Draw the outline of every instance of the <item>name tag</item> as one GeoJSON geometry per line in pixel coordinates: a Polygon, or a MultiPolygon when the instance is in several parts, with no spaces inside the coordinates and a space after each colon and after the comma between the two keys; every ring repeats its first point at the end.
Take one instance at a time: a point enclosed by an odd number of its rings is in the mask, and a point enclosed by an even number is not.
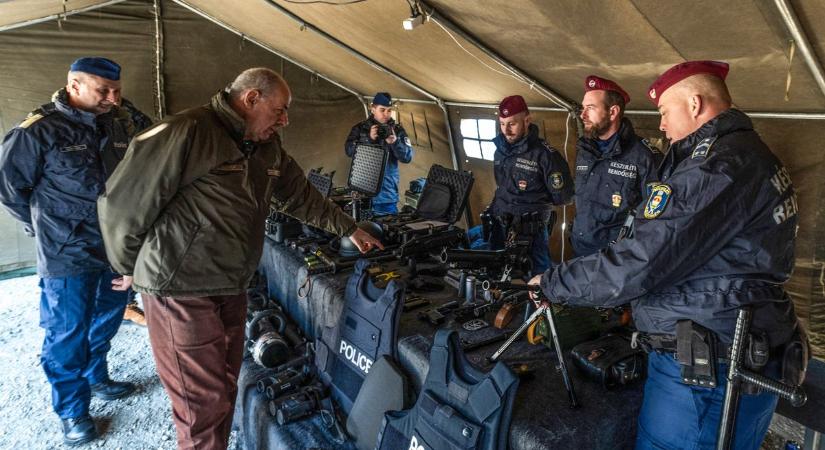
{"type": "Polygon", "coordinates": [[[128,144],[124,142],[116,142],[113,144],[114,148],[121,148],[123,149],[128,148],[128,144]]]}
{"type": "Polygon", "coordinates": [[[230,173],[245,172],[245,165],[242,163],[225,163],[215,168],[213,171],[219,173],[230,173]]]}
{"type": "Polygon", "coordinates": [[[280,170],[271,168],[269,169],[267,169],[267,175],[271,177],[277,177],[281,175],[280,170]]]}
{"type": "Polygon", "coordinates": [[[86,150],[88,148],[86,144],[79,144],[81,145],[76,145],[64,147],[59,151],[64,153],[67,152],[73,152],[86,150]]]}

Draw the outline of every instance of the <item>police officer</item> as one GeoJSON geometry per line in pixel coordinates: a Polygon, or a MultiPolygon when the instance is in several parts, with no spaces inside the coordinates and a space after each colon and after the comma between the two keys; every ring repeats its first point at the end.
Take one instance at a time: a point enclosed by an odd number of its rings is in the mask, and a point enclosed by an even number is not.
{"type": "MultiPolygon", "coordinates": [[[[517,219],[526,213],[539,212],[543,222],[549,219],[552,205],[564,205],[572,200],[574,188],[567,163],[559,152],[538,136],[538,127],[532,123],[526,101],[519,95],[505,97],[499,104],[500,135],[495,136],[494,173],[497,186],[493,200],[488,210],[496,219],[490,239],[490,248],[503,249],[506,231],[504,221],[500,219],[508,214],[517,219]]],[[[551,264],[548,243],[549,237],[546,227],[542,226],[532,237],[531,254],[532,274],[543,273],[551,264]]]]}
{"type": "Polygon", "coordinates": [[[645,183],[648,177],[653,174],[661,159],[661,153],[636,134],[630,121],[623,116],[626,104],[630,101],[629,95],[617,84],[610,80],[591,75],[585,79],[585,92],[580,116],[584,126],[584,134],[577,143],[575,190],[576,217],[572,225],[571,240],[575,256],[581,256],[596,252],[615,240],[629,213],[634,210],[646,193],[645,183]]]}
{"type": "Polygon", "coordinates": [[[90,396],[111,400],[130,395],[134,390],[134,384],[112,381],[109,377],[106,358],[111,339],[120,325],[127,299],[126,293],[113,291],[112,285],[119,277],[109,269],[98,221],[96,199],[104,190],[104,183],[126,152],[130,123],[121,117],[117,106],[120,101],[120,67],[109,59],[92,57],[78,59],[70,67],[67,86],[59,91],[53,101],[42,106],[7,134],[0,150],[0,200],[11,215],[36,237],[38,272],[41,278],[41,325],[46,331],[41,356],[42,366],[52,387],[52,405],[62,422],[65,444],[76,445],[96,438],[95,426],[89,414],[90,396]]]}
{"type": "MultiPolygon", "coordinates": [[[[649,196],[640,206],[633,238],[621,240],[604,251],[573,259],[530,281],[540,285],[548,299],[586,306],[614,306],[632,301],[634,320],[648,351],[648,377],[638,425],[637,449],[662,448],[714,448],[725,387],[725,365],[717,360],[724,357],[732,337],[739,307],[753,308],[752,336],[761,335],[773,359],[762,370],[771,377],[779,374],[777,358],[798,329],[794,308],[783,288],[792,271],[797,218],[795,193],[786,169],[755,132],[748,116],[731,107],[731,99],[724,81],[729,67],[725,62],[696,61],[679,64],[666,71],[651,85],[648,95],[661,114],[660,128],[672,142],[649,196]],[[717,358],[692,359],[690,355],[699,350],[716,353],[717,358]],[[676,345],[694,350],[674,352],[676,345]]],[[[757,449],[765,434],[778,399],[773,394],[743,395],[736,420],[735,449],[757,449]]]]}
{"type": "Polygon", "coordinates": [[[347,156],[354,157],[358,144],[366,144],[379,145],[389,153],[381,189],[378,195],[372,199],[373,212],[378,215],[397,214],[399,174],[398,163],[411,163],[413,151],[409,138],[401,125],[395,123],[391,116],[392,108],[392,100],[390,94],[385,92],[378,92],[374,97],[370,106],[370,116],[365,120],[353,126],[346,140],[345,149],[347,156]]]}

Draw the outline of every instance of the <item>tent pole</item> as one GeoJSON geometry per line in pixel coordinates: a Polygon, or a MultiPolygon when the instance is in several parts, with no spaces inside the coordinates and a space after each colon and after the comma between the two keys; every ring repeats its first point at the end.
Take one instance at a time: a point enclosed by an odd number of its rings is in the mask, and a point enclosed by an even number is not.
{"type": "Polygon", "coordinates": [[[155,53],[156,63],[155,67],[156,83],[156,88],[157,92],[156,97],[157,104],[156,109],[157,118],[162,120],[165,115],[166,106],[165,95],[165,90],[163,74],[164,52],[164,40],[160,0],[154,0],[155,32],[155,53]]]}
{"type": "MultiPolygon", "coordinates": [[[[819,120],[825,120],[825,113],[792,112],[750,111],[744,111],[750,118],[771,119],[819,120]]],[[[498,104],[462,102],[448,102],[444,103],[449,106],[473,108],[494,109],[498,107],[498,104]]],[[[651,116],[658,116],[660,112],[652,110],[626,110],[625,115],[651,116]]],[[[566,110],[556,107],[539,107],[531,106],[528,108],[532,111],[559,112],[566,112],[566,110]]]]}
{"type": "Polygon", "coordinates": [[[813,50],[807,37],[799,22],[798,18],[792,6],[788,0],[773,0],[776,6],[784,23],[793,39],[800,51],[807,65],[821,92],[825,95],[825,77],[823,74],[823,69],[813,50]]]}
{"type": "Polygon", "coordinates": [[[182,0],[171,0],[190,11],[229,31],[262,48],[299,67],[324,79],[334,85],[350,93],[360,100],[363,95],[351,88],[325,75],[318,72],[306,65],[295,60],[276,50],[264,43],[242,33],[236,29],[220,21],[192,6],[182,0]]]}
{"type": "Polygon", "coordinates": [[[457,34],[467,41],[490,58],[514,74],[523,79],[530,86],[560,105],[566,110],[571,111],[575,110],[575,103],[567,99],[541,83],[537,81],[513,64],[506,60],[491,49],[485,45],[474,36],[443,16],[433,7],[427,4],[423,0],[418,0],[425,9],[425,13],[429,20],[433,20],[437,22],[442,26],[457,34]]]}

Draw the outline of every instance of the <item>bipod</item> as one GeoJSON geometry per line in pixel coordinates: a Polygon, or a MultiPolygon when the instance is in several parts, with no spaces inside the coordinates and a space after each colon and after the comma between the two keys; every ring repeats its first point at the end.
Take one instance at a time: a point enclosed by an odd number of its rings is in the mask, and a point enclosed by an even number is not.
{"type": "Polygon", "coordinates": [[[491,362],[496,362],[507,349],[523,334],[524,334],[532,323],[542,317],[546,319],[549,325],[554,350],[557,356],[565,387],[567,391],[571,408],[578,408],[578,401],[571,381],[558,336],[555,321],[553,310],[549,300],[545,299],[538,286],[522,285],[516,285],[509,283],[498,283],[485,280],[482,284],[482,289],[487,290],[493,288],[523,290],[527,290],[537,297],[531,299],[536,309],[522,324],[488,359],[491,362]]]}

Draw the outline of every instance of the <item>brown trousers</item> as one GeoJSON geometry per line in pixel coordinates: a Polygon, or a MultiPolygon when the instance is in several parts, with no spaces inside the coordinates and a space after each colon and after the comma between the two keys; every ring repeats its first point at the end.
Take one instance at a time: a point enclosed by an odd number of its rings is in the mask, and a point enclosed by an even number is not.
{"type": "Polygon", "coordinates": [[[144,294],[144,305],[150,340],[159,377],[171,401],[179,449],[226,450],[230,432],[237,393],[237,382],[243,355],[246,294],[224,296],[202,297],[158,297],[144,294]]]}

